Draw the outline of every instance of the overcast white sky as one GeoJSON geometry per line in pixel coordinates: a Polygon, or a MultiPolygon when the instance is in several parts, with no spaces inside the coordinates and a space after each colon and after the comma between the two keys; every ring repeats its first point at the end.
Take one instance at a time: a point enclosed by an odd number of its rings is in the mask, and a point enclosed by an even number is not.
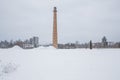
{"type": "Polygon", "coordinates": [[[24,40],[29,38],[33,36],[38,36],[40,39],[40,43],[51,43],[52,41],[53,18],[53,6],[57,6],[58,12],[58,33],[59,43],[72,42],[79,41],[80,43],[84,42],[88,42],[89,40],[93,40],[93,42],[97,42],[100,41],[103,36],[107,36],[108,41],[120,41],[120,0],[0,0],[0,40],[11,40],[11,39],[15,40],[22,39],[24,40]]]}

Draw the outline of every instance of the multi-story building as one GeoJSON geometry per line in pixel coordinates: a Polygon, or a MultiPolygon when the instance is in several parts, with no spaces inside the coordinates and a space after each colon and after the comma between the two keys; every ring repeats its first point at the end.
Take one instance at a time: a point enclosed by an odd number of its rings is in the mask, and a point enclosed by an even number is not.
{"type": "Polygon", "coordinates": [[[39,47],[39,38],[37,37],[33,37],[33,41],[34,47],[39,47]]]}

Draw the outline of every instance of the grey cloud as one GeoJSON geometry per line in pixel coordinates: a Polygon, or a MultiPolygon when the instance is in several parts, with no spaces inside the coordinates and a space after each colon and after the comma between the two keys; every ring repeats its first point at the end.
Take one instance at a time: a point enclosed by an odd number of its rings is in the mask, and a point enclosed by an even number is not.
{"type": "Polygon", "coordinates": [[[8,40],[12,39],[16,39],[15,40],[20,38],[23,39],[28,38],[34,36],[38,36],[40,37],[40,41],[41,43],[45,42],[47,43],[51,43],[52,35],[52,27],[53,21],[52,23],[53,15],[53,7],[55,4],[58,8],[58,27],[59,41],[60,43],[65,42],[74,42],[77,40],[82,42],[86,42],[90,40],[91,39],[94,41],[100,41],[101,37],[105,35],[106,36],[108,37],[108,40],[115,41],[120,41],[119,34],[120,34],[119,30],[120,30],[119,24],[120,26],[120,12],[119,8],[120,8],[119,2],[120,2],[119,0],[74,0],[63,0],[65,1],[56,0],[56,3],[51,2],[53,1],[47,0],[2,0],[0,4],[0,34],[1,38],[0,40],[8,39],[8,40]]]}

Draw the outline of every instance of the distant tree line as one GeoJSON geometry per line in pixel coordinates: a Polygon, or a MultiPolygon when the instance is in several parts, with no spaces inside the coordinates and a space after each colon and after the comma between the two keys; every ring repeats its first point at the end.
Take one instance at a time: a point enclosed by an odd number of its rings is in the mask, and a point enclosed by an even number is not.
{"type": "Polygon", "coordinates": [[[89,49],[98,48],[120,48],[120,42],[108,42],[106,37],[105,36],[101,39],[103,40],[100,42],[93,43],[91,39],[88,43],[86,43],[82,44],[84,43],[81,44],[77,41],[74,43],[58,44],[58,48],[63,49],[70,49],[83,48],[91,48],[89,49]]]}
{"type": "Polygon", "coordinates": [[[11,40],[9,43],[7,40],[3,41],[0,42],[0,48],[6,49],[7,48],[11,48],[15,46],[16,45],[24,49],[30,49],[34,48],[39,47],[39,38],[38,37],[35,37],[28,39],[24,41],[20,40],[15,41],[11,40]]]}
{"type": "MultiPolygon", "coordinates": [[[[74,43],[59,44],[58,45],[58,49],[73,49],[82,48],[86,48],[87,50],[87,48],[91,49],[96,48],[120,48],[120,42],[110,42],[106,40],[108,39],[104,36],[101,41],[102,42],[97,42],[95,43],[91,40],[86,43],[81,43],[81,44],[77,41],[74,43]]],[[[12,41],[14,40],[9,41],[5,40],[6,41],[1,41],[0,44],[0,48],[6,49],[7,48],[11,48],[15,46],[15,45],[19,46],[24,49],[29,49],[36,48],[40,46],[47,47],[52,46],[52,44],[40,45],[39,44],[39,38],[37,37],[32,37],[32,38],[22,41],[23,40],[12,41]]]]}

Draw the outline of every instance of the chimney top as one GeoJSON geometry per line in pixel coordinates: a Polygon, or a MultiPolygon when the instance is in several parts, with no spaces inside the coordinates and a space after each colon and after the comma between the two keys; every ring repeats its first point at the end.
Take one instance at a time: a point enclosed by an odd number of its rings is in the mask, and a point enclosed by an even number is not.
{"type": "Polygon", "coordinates": [[[54,8],[54,12],[57,12],[57,8],[55,6],[54,8]]]}

